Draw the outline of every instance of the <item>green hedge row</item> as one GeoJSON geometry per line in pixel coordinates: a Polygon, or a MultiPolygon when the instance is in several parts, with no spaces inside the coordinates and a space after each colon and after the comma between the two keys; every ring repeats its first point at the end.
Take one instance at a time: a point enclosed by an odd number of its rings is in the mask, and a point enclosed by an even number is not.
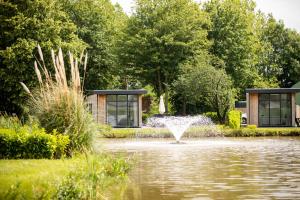
{"type": "Polygon", "coordinates": [[[222,130],[223,133],[225,137],[251,137],[270,136],[300,136],[300,128],[256,128],[248,127],[250,128],[231,129],[226,129],[222,130]]]}
{"type": "Polygon", "coordinates": [[[52,134],[47,134],[44,129],[32,128],[24,126],[17,131],[12,129],[0,129],[0,158],[17,159],[21,158],[28,159],[35,159],[46,158],[50,159],[55,158],[59,158],[65,155],[65,151],[69,142],[69,137],[59,134],[57,134],[55,130],[52,134]]]}
{"type": "MultiPolygon", "coordinates": [[[[191,127],[184,133],[183,137],[189,137],[193,138],[202,137],[218,136],[233,137],[250,137],[271,136],[300,136],[300,128],[258,128],[254,125],[250,125],[246,128],[237,128],[233,129],[222,125],[218,125],[214,127],[196,126],[191,127]]],[[[136,138],[134,137],[141,138],[172,138],[173,136],[169,130],[165,128],[123,128],[113,129],[108,126],[102,126],[99,136],[105,138],[136,138]]]]}

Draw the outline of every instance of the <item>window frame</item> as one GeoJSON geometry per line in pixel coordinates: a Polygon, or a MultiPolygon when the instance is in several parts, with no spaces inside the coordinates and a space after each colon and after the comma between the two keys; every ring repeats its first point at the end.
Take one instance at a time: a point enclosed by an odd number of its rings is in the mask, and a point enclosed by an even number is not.
{"type": "Polygon", "coordinates": [[[292,106],[292,95],[289,93],[262,93],[258,95],[258,123],[259,127],[291,127],[292,125],[292,111],[293,113],[292,106]],[[271,122],[271,101],[275,102],[279,102],[280,106],[279,107],[280,112],[279,116],[280,124],[278,125],[272,125],[271,122]],[[260,113],[261,111],[260,104],[262,102],[268,103],[268,125],[261,125],[261,120],[260,113]],[[287,125],[282,125],[282,116],[283,102],[287,103],[284,105],[289,105],[290,112],[289,119],[289,123],[288,121],[287,125]],[[279,100],[276,101],[272,100],[271,99],[271,95],[280,95],[279,100]],[[283,100],[282,95],[286,95],[289,97],[283,100]],[[268,99],[262,97],[264,96],[268,95],[268,99]]]}
{"type": "Polygon", "coordinates": [[[116,110],[115,114],[116,120],[116,126],[112,126],[115,128],[138,128],[140,123],[140,116],[139,99],[139,95],[137,94],[109,94],[111,95],[106,95],[106,123],[109,124],[108,121],[108,112],[107,108],[108,102],[114,102],[116,106],[116,110]],[[137,126],[129,126],[129,102],[135,102],[137,106],[137,126]],[[122,126],[118,125],[118,113],[119,103],[122,102],[126,102],[126,126],[122,126]],[[119,96],[123,96],[125,95],[126,97],[126,101],[119,101],[118,98],[119,96]],[[109,99],[109,96],[115,96],[115,101],[111,101],[107,99],[109,99]],[[136,100],[129,100],[129,96],[136,96],[136,100]]]}

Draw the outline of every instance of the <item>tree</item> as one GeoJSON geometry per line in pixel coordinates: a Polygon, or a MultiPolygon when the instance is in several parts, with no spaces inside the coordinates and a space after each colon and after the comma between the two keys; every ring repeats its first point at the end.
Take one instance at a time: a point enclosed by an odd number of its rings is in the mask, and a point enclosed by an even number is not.
{"type": "Polygon", "coordinates": [[[179,94],[183,103],[183,114],[187,114],[185,112],[186,104],[195,104],[200,101],[204,103],[209,108],[213,111],[217,112],[218,120],[224,124],[226,115],[233,103],[235,95],[235,90],[231,88],[233,88],[232,82],[230,78],[226,73],[224,69],[217,69],[213,67],[210,63],[211,58],[208,54],[202,53],[194,58],[185,62],[181,64],[181,74],[178,79],[174,82],[173,86],[175,94],[179,94]]]}
{"type": "Polygon", "coordinates": [[[244,94],[244,89],[247,87],[254,87],[259,77],[258,71],[256,65],[258,61],[257,52],[257,47],[259,44],[259,39],[253,27],[256,22],[256,18],[254,10],[255,8],[255,3],[251,0],[211,0],[204,4],[204,10],[209,13],[212,24],[211,30],[209,32],[208,37],[213,43],[210,49],[211,54],[216,56],[225,62],[225,71],[232,77],[234,85],[237,89],[240,97],[244,94]]]}
{"type": "Polygon", "coordinates": [[[1,28],[0,37],[0,95],[0,111],[5,111],[9,113],[23,114],[24,110],[24,104],[27,95],[24,92],[19,82],[24,82],[29,87],[34,87],[37,82],[35,78],[33,65],[36,45],[38,44],[49,53],[44,58],[50,57],[50,48],[56,49],[60,47],[78,54],[85,48],[85,44],[76,36],[76,26],[70,20],[67,14],[63,11],[60,1],[56,0],[21,0],[15,1],[0,1],[0,24],[1,28]]]}
{"type": "Polygon", "coordinates": [[[71,0],[64,0],[64,6],[72,21],[76,24],[78,37],[88,44],[87,50],[89,55],[88,66],[90,66],[87,70],[85,85],[85,89],[100,89],[113,88],[118,85],[118,79],[117,75],[115,45],[121,31],[126,24],[127,17],[119,5],[113,6],[109,0],[79,0],[75,1],[71,0]]]}
{"type": "MultiPolygon", "coordinates": [[[[168,92],[171,84],[177,78],[179,70],[179,63],[196,54],[201,49],[207,49],[209,45],[207,38],[207,29],[209,25],[209,21],[207,16],[194,1],[190,0],[136,0],[136,9],[128,21],[128,26],[125,31],[120,47],[119,56],[121,64],[124,68],[126,73],[137,77],[144,85],[149,84],[153,87],[158,96],[165,93],[166,103],[169,97],[168,92]]],[[[168,107],[165,111],[168,112],[168,107]]]]}
{"type": "Polygon", "coordinates": [[[272,15],[268,15],[265,21],[263,28],[262,36],[262,40],[269,45],[269,51],[266,57],[265,62],[261,63],[260,69],[264,74],[264,76],[270,77],[276,77],[281,87],[290,87],[299,81],[300,81],[300,34],[294,30],[286,29],[282,21],[276,21],[272,15]]]}

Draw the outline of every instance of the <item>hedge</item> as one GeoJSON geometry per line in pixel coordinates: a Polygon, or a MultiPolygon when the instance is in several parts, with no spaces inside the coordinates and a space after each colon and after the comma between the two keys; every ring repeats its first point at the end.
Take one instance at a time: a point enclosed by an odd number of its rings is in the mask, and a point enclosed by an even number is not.
{"type": "Polygon", "coordinates": [[[249,127],[249,128],[229,129],[223,129],[222,131],[225,137],[248,137],[275,136],[300,136],[300,128],[293,128],[295,127],[289,128],[259,128],[249,127]]]}
{"type": "Polygon", "coordinates": [[[34,128],[33,129],[25,126],[21,128],[21,129],[17,131],[12,129],[0,129],[0,157],[1,159],[5,158],[10,159],[35,159],[46,158],[50,159],[55,158],[59,158],[65,155],[65,151],[68,144],[69,144],[69,140],[68,136],[61,135],[56,133],[56,130],[51,134],[47,134],[44,129],[34,128]]]}
{"type": "MultiPolygon", "coordinates": [[[[215,127],[195,126],[190,127],[184,134],[182,138],[188,138],[209,137],[213,136],[236,137],[250,137],[271,136],[300,136],[300,127],[280,128],[258,128],[254,125],[250,125],[246,128],[239,128],[233,129],[223,125],[216,125],[215,127]]],[[[112,128],[107,126],[100,131],[99,137],[106,138],[173,138],[173,136],[169,130],[165,128],[112,128]]]]}
{"type": "Polygon", "coordinates": [[[241,112],[237,110],[232,110],[228,112],[228,125],[229,127],[234,129],[239,128],[240,128],[241,122],[241,112]]]}

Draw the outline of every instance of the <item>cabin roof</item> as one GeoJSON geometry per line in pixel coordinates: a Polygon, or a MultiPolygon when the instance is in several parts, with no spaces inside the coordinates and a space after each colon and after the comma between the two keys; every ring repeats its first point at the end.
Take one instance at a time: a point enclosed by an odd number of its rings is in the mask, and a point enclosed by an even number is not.
{"type": "Polygon", "coordinates": [[[267,93],[271,94],[270,93],[274,94],[283,93],[296,93],[300,92],[300,88],[267,88],[269,89],[263,88],[253,88],[249,89],[246,89],[246,93],[267,93]]]}
{"type": "Polygon", "coordinates": [[[89,91],[93,94],[106,95],[133,95],[146,94],[147,92],[147,90],[142,89],[139,89],[135,90],[91,90],[89,91]]]}

